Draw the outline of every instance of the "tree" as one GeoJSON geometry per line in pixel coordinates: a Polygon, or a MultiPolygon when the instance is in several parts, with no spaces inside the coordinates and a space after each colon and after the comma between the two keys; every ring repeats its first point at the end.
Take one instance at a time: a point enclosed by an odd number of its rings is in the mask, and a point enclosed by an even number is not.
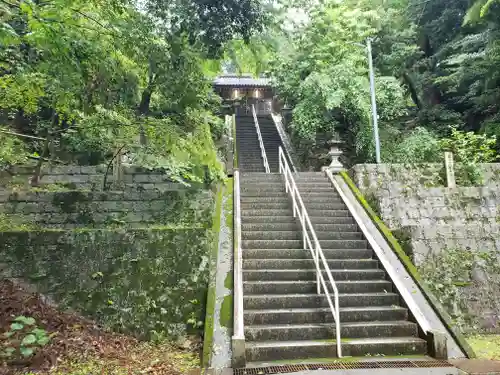
{"type": "Polygon", "coordinates": [[[118,149],[128,153],[131,158],[144,166],[164,168],[172,173],[172,178],[202,181],[222,177],[213,141],[223,134],[223,122],[212,115],[218,110],[218,101],[205,74],[220,69],[220,63],[206,58],[230,39],[230,33],[240,33],[246,39],[258,25],[254,23],[260,15],[259,3],[246,4],[235,2],[233,8],[225,9],[225,19],[229,24],[222,35],[213,35],[219,15],[211,7],[209,13],[203,10],[204,3],[179,1],[168,7],[168,14],[162,19],[143,12],[126,2],[112,2],[68,0],[51,0],[40,2],[21,0],[1,0],[0,37],[0,114],[10,128],[25,134],[47,139],[27,142],[27,153],[35,151],[42,154],[39,164],[50,154],[49,158],[84,163],[100,163],[112,158],[118,149]],[[191,18],[187,24],[183,17],[195,5],[203,18],[191,18]],[[168,24],[175,19],[184,19],[181,23],[168,24]],[[251,11],[247,20],[242,18],[246,11],[251,11]]]}

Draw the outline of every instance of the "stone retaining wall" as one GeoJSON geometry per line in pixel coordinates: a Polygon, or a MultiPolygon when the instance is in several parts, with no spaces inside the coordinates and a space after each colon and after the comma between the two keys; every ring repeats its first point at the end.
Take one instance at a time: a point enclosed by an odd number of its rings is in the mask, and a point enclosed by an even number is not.
{"type": "Polygon", "coordinates": [[[142,227],[154,224],[164,226],[186,224],[208,227],[212,224],[213,197],[211,191],[185,188],[181,190],[161,191],[114,191],[108,192],[86,191],[30,192],[0,192],[0,213],[13,220],[17,224],[26,224],[35,226],[65,228],[121,226],[134,227],[142,227]]]}
{"type": "Polygon", "coordinates": [[[458,186],[452,189],[444,187],[443,168],[438,163],[418,166],[396,165],[368,165],[356,165],[352,171],[355,182],[368,200],[378,211],[382,219],[391,229],[406,233],[411,246],[411,251],[417,266],[431,252],[438,252],[444,248],[461,248],[466,247],[476,250],[500,250],[500,236],[497,229],[500,224],[500,164],[483,164],[479,166],[483,173],[483,185],[474,187],[458,186]]]}
{"type": "MultiPolygon", "coordinates": [[[[102,165],[98,166],[60,166],[44,167],[42,171],[42,177],[40,181],[40,187],[53,184],[63,184],[71,188],[78,189],[103,190],[104,182],[107,166],[102,165]]],[[[160,170],[156,171],[149,170],[137,167],[123,167],[123,180],[124,188],[134,190],[169,190],[177,188],[183,188],[182,184],[172,181],[167,174],[160,170]]],[[[6,172],[0,173],[0,185],[6,186],[11,185],[28,185],[29,179],[33,172],[34,167],[21,166],[17,166],[6,172]]],[[[113,171],[110,169],[106,178],[108,187],[114,183],[113,171]]]]}
{"type": "Polygon", "coordinates": [[[420,268],[427,271],[427,282],[430,282],[438,297],[448,308],[448,312],[459,321],[466,322],[461,329],[469,331],[479,328],[492,332],[498,332],[500,328],[500,300],[498,267],[491,269],[500,254],[500,164],[486,164],[480,165],[483,175],[482,186],[448,188],[444,186],[445,179],[443,166],[436,164],[421,166],[385,165],[358,165],[353,168],[352,174],[358,186],[372,207],[377,210],[381,218],[391,229],[415,264],[420,268]],[[488,262],[488,267],[473,265],[459,259],[463,254],[472,255],[475,260],[486,256],[494,261],[488,262]],[[464,274],[460,267],[472,267],[464,274]],[[436,277],[436,271],[440,268],[441,275],[436,277]],[[469,316],[474,323],[470,325],[469,316]]]}
{"type": "Polygon", "coordinates": [[[186,329],[197,330],[203,322],[208,285],[209,259],[213,238],[210,228],[168,228],[157,230],[108,230],[0,232],[0,277],[18,278],[35,286],[37,291],[53,299],[63,308],[68,307],[95,319],[100,323],[119,331],[132,333],[141,338],[165,337],[172,338],[186,333],[186,329]]]}

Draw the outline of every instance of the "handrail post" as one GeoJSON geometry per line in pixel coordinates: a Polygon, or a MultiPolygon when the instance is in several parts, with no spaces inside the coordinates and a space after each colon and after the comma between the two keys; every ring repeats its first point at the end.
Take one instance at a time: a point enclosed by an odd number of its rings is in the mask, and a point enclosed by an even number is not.
{"type": "MultiPolygon", "coordinates": [[[[316,272],[317,291],[317,294],[321,295],[321,290],[320,277],[319,272],[316,272]]],[[[318,264],[318,268],[319,266],[319,249],[317,245],[316,248],[316,257],[318,264]]],[[[327,293],[327,291],[324,292],[327,293]]]]}
{"type": "Polygon", "coordinates": [[[233,197],[234,203],[234,235],[233,239],[234,253],[234,268],[233,272],[234,282],[234,300],[233,313],[234,325],[233,323],[234,332],[232,338],[232,361],[233,367],[243,367],[246,365],[245,346],[243,311],[243,282],[242,267],[243,263],[241,245],[241,214],[240,191],[240,185],[239,170],[234,170],[234,193],[233,197]]]}

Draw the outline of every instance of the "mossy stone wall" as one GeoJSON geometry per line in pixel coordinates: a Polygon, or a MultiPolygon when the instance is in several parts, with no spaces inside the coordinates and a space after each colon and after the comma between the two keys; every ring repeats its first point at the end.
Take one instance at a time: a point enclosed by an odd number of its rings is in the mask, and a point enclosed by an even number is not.
{"type": "MultiPolygon", "coordinates": [[[[106,165],[90,166],[78,166],[74,165],[56,166],[51,166],[43,165],[40,183],[41,187],[57,184],[66,186],[67,188],[74,189],[103,190],[106,178],[106,189],[115,184],[112,168],[108,170],[106,165]]],[[[129,166],[123,167],[123,180],[119,182],[121,187],[126,190],[170,190],[176,188],[182,188],[183,184],[171,180],[169,175],[162,170],[152,170],[139,167],[129,166]]],[[[0,171],[0,186],[29,186],[29,179],[33,174],[34,166],[15,166],[7,171],[0,171]]]]}
{"type": "Polygon", "coordinates": [[[106,326],[143,337],[165,336],[172,337],[183,334],[190,329],[197,329],[202,325],[208,285],[209,259],[213,236],[210,228],[171,228],[158,230],[99,230],[0,232],[0,256],[10,274],[2,276],[21,278],[36,286],[40,292],[54,298],[61,306],[71,308],[95,319],[106,326]]]}
{"type": "Polygon", "coordinates": [[[92,228],[115,226],[133,227],[182,225],[210,227],[212,222],[213,196],[211,192],[206,190],[184,188],[175,190],[161,191],[156,190],[138,191],[117,191],[105,192],[76,190],[72,191],[57,191],[53,192],[41,191],[16,192],[8,191],[0,192],[0,213],[12,219],[13,222],[20,224],[29,224],[42,227],[69,228],[77,228],[81,227],[92,228]]]}
{"type": "Polygon", "coordinates": [[[443,180],[440,174],[441,165],[433,164],[414,166],[395,164],[383,164],[379,165],[365,164],[355,166],[352,171],[356,184],[377,210],[380,217],[399,236],[412,259],[418,266],[429,256],[444,249],[452,249],[456,248],[486,251],[500,251],[500,186],[497,178],[500,174],[500,164],[483,164],[478,166],[484,171],[484,186],[461,186],[451,189],[443,186],[443,180]]]}

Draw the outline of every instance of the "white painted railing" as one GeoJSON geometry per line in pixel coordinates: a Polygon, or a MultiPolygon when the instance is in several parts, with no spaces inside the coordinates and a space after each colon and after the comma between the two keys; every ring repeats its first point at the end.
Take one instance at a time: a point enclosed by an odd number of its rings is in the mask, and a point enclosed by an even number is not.
{"type": "Polygon", "coordinates": [[[292,172],[297,172],[292,155],[291,150],[293,150],[292,146],[286,134],[283,124],[281,116],[271,112],[271,116],[280,138],[286,155],[288,158],[292,172]]]}
{"type": "Polygon", "coordinates": [[[300,194],[298,190],[290,168],[282,148],[280,145],[279,150],[279,170],[285,177],[286,192],[291,194],[293,205],[293,217],[299,217],[303,235],[303,245],[305,250],[310,250],[315,265],[316,271],[317,293],[322,295],[322,289],[326,297],[335,322],[337,352],[338,358],[342,357],[339,303],[339,296],[338,289],[332,275],[327,261],[322,250],[319,242],[300,194]],[[334,300],[332,303],[331,293],[327,283],[322,273],[325,272],[327,276],[331,290],[333,291],[334,300]]]}
{"type": "Polygon", "coordinates": [[[252,104],[252,112],[256,129],[257,133],[263,161],[266,173],[270,173],[270,170],[266,153],[261,133],[255,108],[255,105],[252,104]]]}
{"type": "Polygon", "coordinates": [[[233,335],[232,339],[233,345],[233,354],[239,357],[244,356],[244,343],[245,339],[244,332],[243,307],[243,281],[242,268],[243,262],[241,244],[241,215],[240,192],[240,184],[239,171],[235,169],[234,174],[233,204],[234,214],[234,236],[233,240],[234,252],[234,271],[233,269],[234,287],[233,326],[233,335]]]}

